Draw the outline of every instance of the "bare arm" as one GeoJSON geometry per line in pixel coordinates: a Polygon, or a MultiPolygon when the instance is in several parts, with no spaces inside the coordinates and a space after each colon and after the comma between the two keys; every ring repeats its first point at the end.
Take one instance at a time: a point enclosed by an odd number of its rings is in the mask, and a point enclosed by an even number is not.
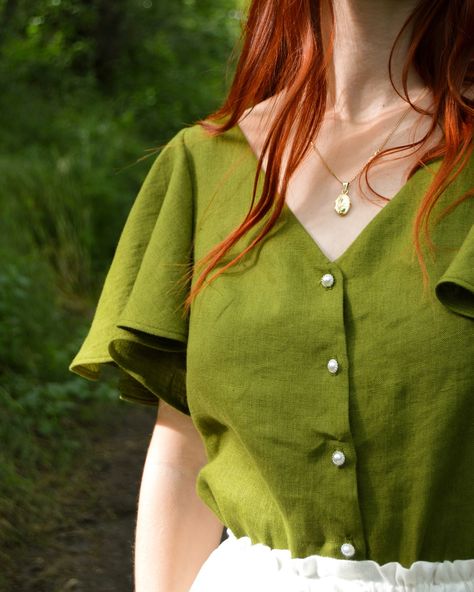
{"type": "Polygon", "coordinates": [[[188,592],[200,568],[209,555],[219,544],[224,526],[195,493],[196,474],[207,461],[204,445],[191,419],[187,416],[160,400],[157,419],[146,457],[139,497],[135,545],[135,592],[188,592]]]}

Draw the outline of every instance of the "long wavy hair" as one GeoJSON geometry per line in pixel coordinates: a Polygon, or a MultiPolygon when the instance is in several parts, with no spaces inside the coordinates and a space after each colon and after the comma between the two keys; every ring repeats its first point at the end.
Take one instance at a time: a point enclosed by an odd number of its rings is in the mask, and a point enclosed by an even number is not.
{"type": "MultiPolygon", "coordinates": [[[[242,47],[230,91],[221,107],[199,123],[210,134],[219,135],[235,126],[246,110],[284,90],[284,101],[268,132],[258,162],[250,209],[241,224],[199,261],[194,264],[195,281],[185,302],[185,308],[188,312],[193,300],[203,287],[214,280],[260,242],[275,224],[282,210],[289,180],[310,148],[311,139],[316,135],[325,114],[328,88],[327,75],[331,60],[334,35],[334,14],[331,0],[253,0],[250,5],[241,40],[242,47]],[[247,247],[209,278],[209,274],[239,239],[268,215],[262,230],[247,247]],[[283,153],[293,130],[294,136],[280,190],[278,190],[283,153]],[[328,42],[323,48],[322,23],[323,9],[329,13],[331,22],[328,42]],[[258,182],[266,153],[268,157],[261,197],[256,201],[258,182]]],[[[421,145],[433,136],[438,125],[443,133],[438,143],[425,152],[410,172],[409,177],[430,161],[442,157],[441,164],[422,200],[413,224],[413,241],[425,285],[429,282],[423,254],[423,238],[430,251],[435,251],[429,233],[429,219],[437,199],[468,162],[473,148],[472,142],[474,101],[469,93],[474,81],[474,0],[420,0],[398,34],[391,51],[388,67],[389,78],[395,89],[392,75],[392,58],[403,33],[410,27],[412,33],[402,75],[404,96],[396,90],[417,112],[431,115],[432,123],[424,138],[413,144],[388,149],[381,152],[365,168],[366,181],[369,168],[384,155],[421,145]],[[408,72],[413,66],[433,96],[433,110],[429,113],[411,103],[407,88],[408,72]]],[[[471,193],[460,197],[443,212],[444,216],[471,193]]]]}

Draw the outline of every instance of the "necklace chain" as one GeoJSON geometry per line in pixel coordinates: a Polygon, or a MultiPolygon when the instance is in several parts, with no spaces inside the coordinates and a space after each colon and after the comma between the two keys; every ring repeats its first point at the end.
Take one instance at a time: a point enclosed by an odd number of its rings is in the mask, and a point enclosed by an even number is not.
{"type": "Polygon", "coordinates": [[[352,205],[349,193],[349,188],[352,182],[357,179],[365,168],[385,147],[393,136],[396,131],[412,109],[412,104],[410,104],[404,111],[397,121],[395,125],[391,130],[380,146],[376,150],[369,158],[351,180],[344,182],[339,178],[321,154],[314,141],[311,141],[311,145],[319,157],[321,161],[327,170],[342,186],[342,191],[336,199],[334,203],[334,208],[337,214],[344,217],[349,211],[352,205]]]}
{"type": "MultiPolygon", "coordinates": [[[[376,150],[367,160],[361,168],[351,180],[347,182],[349,185],[356,179],[357,179],[367,165],[374,158],[383,150],[399,127],[412,109],[410,104],[404,111],[401,116],[398,120],[393,128],[380,146],[376,150]]],[[[328,171],[339,183],[344,184],[345,182],[340,179],[332,169],[324,158],[314,142],[315,141],[311,141],[311,144],[316,153],[317,153],[323,164],[328,171]]]]}

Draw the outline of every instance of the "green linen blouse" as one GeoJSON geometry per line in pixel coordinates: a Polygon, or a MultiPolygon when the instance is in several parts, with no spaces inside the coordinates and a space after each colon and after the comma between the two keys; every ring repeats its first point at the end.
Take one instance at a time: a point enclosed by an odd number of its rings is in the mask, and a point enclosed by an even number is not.
{"type": "MultiPolygon", "coordinates": [[[[431,234],[438,249],[436,259],[427,258],[430,286],[425,292],[412,245],[412,220],[439,160],[416,173],[368,225],[346,251],[333,262],[326,257],[287,205],[271,232],[251,253],[200,292],[187,317],[181,307],[190,285],[186,275],[192,261],[200,258],[238,226],[249,209],[257,160],[238,125],[219,137],[210,137],[197,125],[180,130],[156,158],[131,210],[106,279],[90,330],[69,369],[89,379],[98,379],[103,363],[119,368],[121,399],[157,406],[159,397],[191,417],[204,442],[209,460],[197,476],[198,495],[233,533],[276,548],[288,548],[293,558],[316,554],[337,558],[370,559],[382,563],[397,561],[406,566],[417,560],[437,561],[474,558],[474,374],[473,370],[474,240],[472,200],[465,200],[435,226],[431,234]]],[[[474,185],[473,159],[443,194],[432,218],[474,185]]],[[[254,228],[221,263],[219,268],[245,247],[259,230],[254,228]]]]}

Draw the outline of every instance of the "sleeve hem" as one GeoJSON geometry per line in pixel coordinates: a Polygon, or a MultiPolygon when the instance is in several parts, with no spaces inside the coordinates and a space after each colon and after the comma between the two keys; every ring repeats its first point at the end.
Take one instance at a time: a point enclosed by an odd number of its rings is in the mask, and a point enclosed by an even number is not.
{"type": "Polygon", "coordinates": [[[474,293],[474,285],[470,282],[463,278],[452,276],[443,276],[441,280],[437,283],[436,287],[441,286],[446,283],[452,283],[460,286],[464,288],[469,291],[474,293]]]}
{"type": "Polygon", "coordinates": [[[453,312],[470,318],[474,318],[474,285],[465,279],[453,276],[444,276],[438,282],[435,287],[436,296],[440,302],[453,312]]]}
{"type": "Polygon", "coordinates": [[[119,394],[119,399],[128,403],[135,404],[140,404],[147,407],[155,407],[155,408],[159,406],[159,399],[157,396],[156,401],[149,399],[142,399],[138,397],[128,396],[130,395],[119,394]]]}
{"type": "Polygon", "coordinates": [[[72,362],[69,367],[69,371],[70,371],[90,380],[98,380],[100,376],[100,365],[107,363],[114,363],[113,359],[109,356],[105,357],[97,357],[85,358],[72,362]],[[90,370],[87,366],[93,365],[98,367],[97,370],[90,370]]]}
{"type": "Polygon", "coordinates": [[[166,329],[144,323],[121,318],[117,324],[117,327],[124,329],[128,329],[151,333],[154,337],[169,339],[174,339],[186,344],[187,342],[187,336],[183,333],[168,329],[166,329]]]}

